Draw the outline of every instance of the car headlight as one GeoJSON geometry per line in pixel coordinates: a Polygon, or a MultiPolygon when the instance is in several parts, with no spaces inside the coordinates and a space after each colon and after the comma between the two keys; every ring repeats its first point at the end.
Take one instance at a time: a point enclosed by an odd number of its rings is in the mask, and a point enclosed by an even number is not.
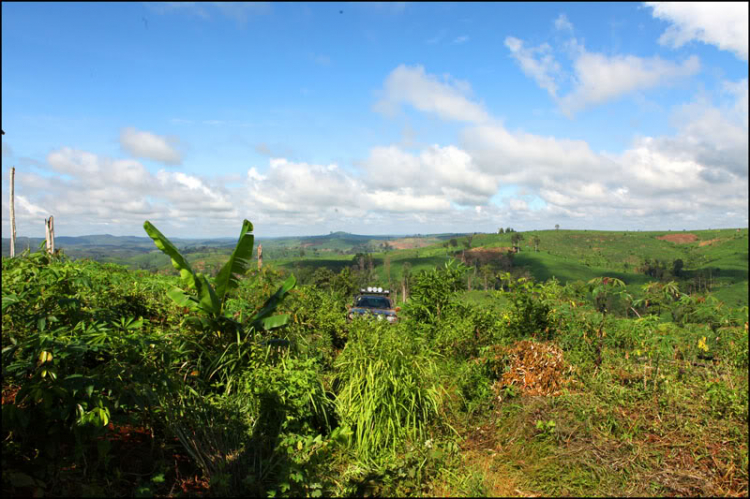
{"type": "Polygon", "coordinates": [[[377,320],[381,321],[382,319],[383,321],[383,315],[381,314],[377,314],[377,320]]]}
{"type": "Polygon", "coordinates": [[[353,313],[349,313],[348,315],[348,319],[351,320],[353,320],[354,316],[354,314],[353,313]]]}
{"type": "Polygon", "coordinates": [[[397,318],[395,315],[389,315],[388,317],[387,315],[387,320],[392,323],[395,322],[396,322],[397,318]]]}

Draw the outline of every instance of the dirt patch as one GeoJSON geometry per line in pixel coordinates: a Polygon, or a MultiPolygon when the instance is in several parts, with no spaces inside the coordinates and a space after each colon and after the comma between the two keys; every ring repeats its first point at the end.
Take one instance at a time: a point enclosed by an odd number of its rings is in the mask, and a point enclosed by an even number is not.
{"type": "Polygon", "coordinates": [[[701,247],[714,244],[715,243],[721,241],[721,239],[719,238],[715,238],[717,239],[713,239],[699,242],[699,246],[701,247]]]}
{"type": "Polygon", "coordinates": [[[662,240],[672,242],[678,244],[685,244],[695,242],[698,238],[695,234],[689,233],[683,233],[679,234],[669,234],[657,237],[658,240],[662,240]]]}
{"type": "Polygon", "coordinates": [[[478,261],[481,266],[488,263],[501,261],[507,258],[507,253],[513,250],[511,247],[494,247],[490,248],[473,248],[465,252],[466,264],[473,264],[478,261]]]}
{"type": "Polygon", "coordinates": [[[540,396],[555,396],[561,394],[563,388],[571,382],[572,367],[567,364],[564,360],[562,352],[557,346],[551,343],[539,343],[526,340],[516,343],[504,352],[509,357],[511,367],[509,371],[503,373],[502,378],[495,383],[495,388],[498,392],[504,387],[511,385],[518,387],[525,395],[540,396]]]}
{"type": "Polygon", "coordinates": [[[435,241],[416,238],[406,238],[389,241],[388,240],[388,244],[395,249],[399,250],[406,249],[412,249],[419,248],[427,246],[434,244],[435,241]]]}

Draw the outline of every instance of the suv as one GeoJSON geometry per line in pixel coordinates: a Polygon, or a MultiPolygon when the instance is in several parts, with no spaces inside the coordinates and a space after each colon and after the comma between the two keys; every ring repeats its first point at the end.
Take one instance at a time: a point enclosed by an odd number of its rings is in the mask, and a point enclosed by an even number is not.
{"type": "Polygon", "coordinates": [[[360,294],[356,296],[353,305],[348,305],[347,322],[351,322],[355,317],[359,317],[367,315],[378,318],[376,320],[386,320],[390,323],[394,323],[398,321],[397,312],[401,310],[399,306],[394,308],[393,303],[389,297],[389,290],[384,290],[381,288],[368,287],[360,290],[360,294]]]}

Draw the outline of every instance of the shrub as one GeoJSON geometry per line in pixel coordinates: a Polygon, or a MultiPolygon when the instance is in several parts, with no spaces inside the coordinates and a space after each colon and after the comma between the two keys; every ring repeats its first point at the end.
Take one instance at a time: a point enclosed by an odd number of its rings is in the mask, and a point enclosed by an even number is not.
{"type": "Polygon", "coordinates": [[[340,421],[354,429],[354,450],[362,459],[371,459],[383,453],[393,453],[404,440],[424,440],[426,425],[438,418],[443,398],[443,392],[438,382],[434,356],[423,342],[407,336],[405,324],[391,325],[363,320],[356,320],[351,326],[350,339],[335,363],[336,406],[340,421]]]}

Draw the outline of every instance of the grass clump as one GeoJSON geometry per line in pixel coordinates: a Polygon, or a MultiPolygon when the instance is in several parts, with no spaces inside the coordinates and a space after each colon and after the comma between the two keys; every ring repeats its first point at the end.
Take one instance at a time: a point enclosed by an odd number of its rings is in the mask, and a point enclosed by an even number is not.
{"type": "Polygon", "coordinates": [[[337,388],[337,407],[341,423],[349,425],[353,430],[353,447],[356,454],[366,460],[382,453],[395,453],[405,440],[416,442],[424,440],[427,425],[438,418],[443,400],[443,392],[439,384],[434,356],[419,339],[405,337],[403,327],[381,324],[372,325],[356,320],[351,329],[348,343],[336,361],[334,384],[337,388]]]}

